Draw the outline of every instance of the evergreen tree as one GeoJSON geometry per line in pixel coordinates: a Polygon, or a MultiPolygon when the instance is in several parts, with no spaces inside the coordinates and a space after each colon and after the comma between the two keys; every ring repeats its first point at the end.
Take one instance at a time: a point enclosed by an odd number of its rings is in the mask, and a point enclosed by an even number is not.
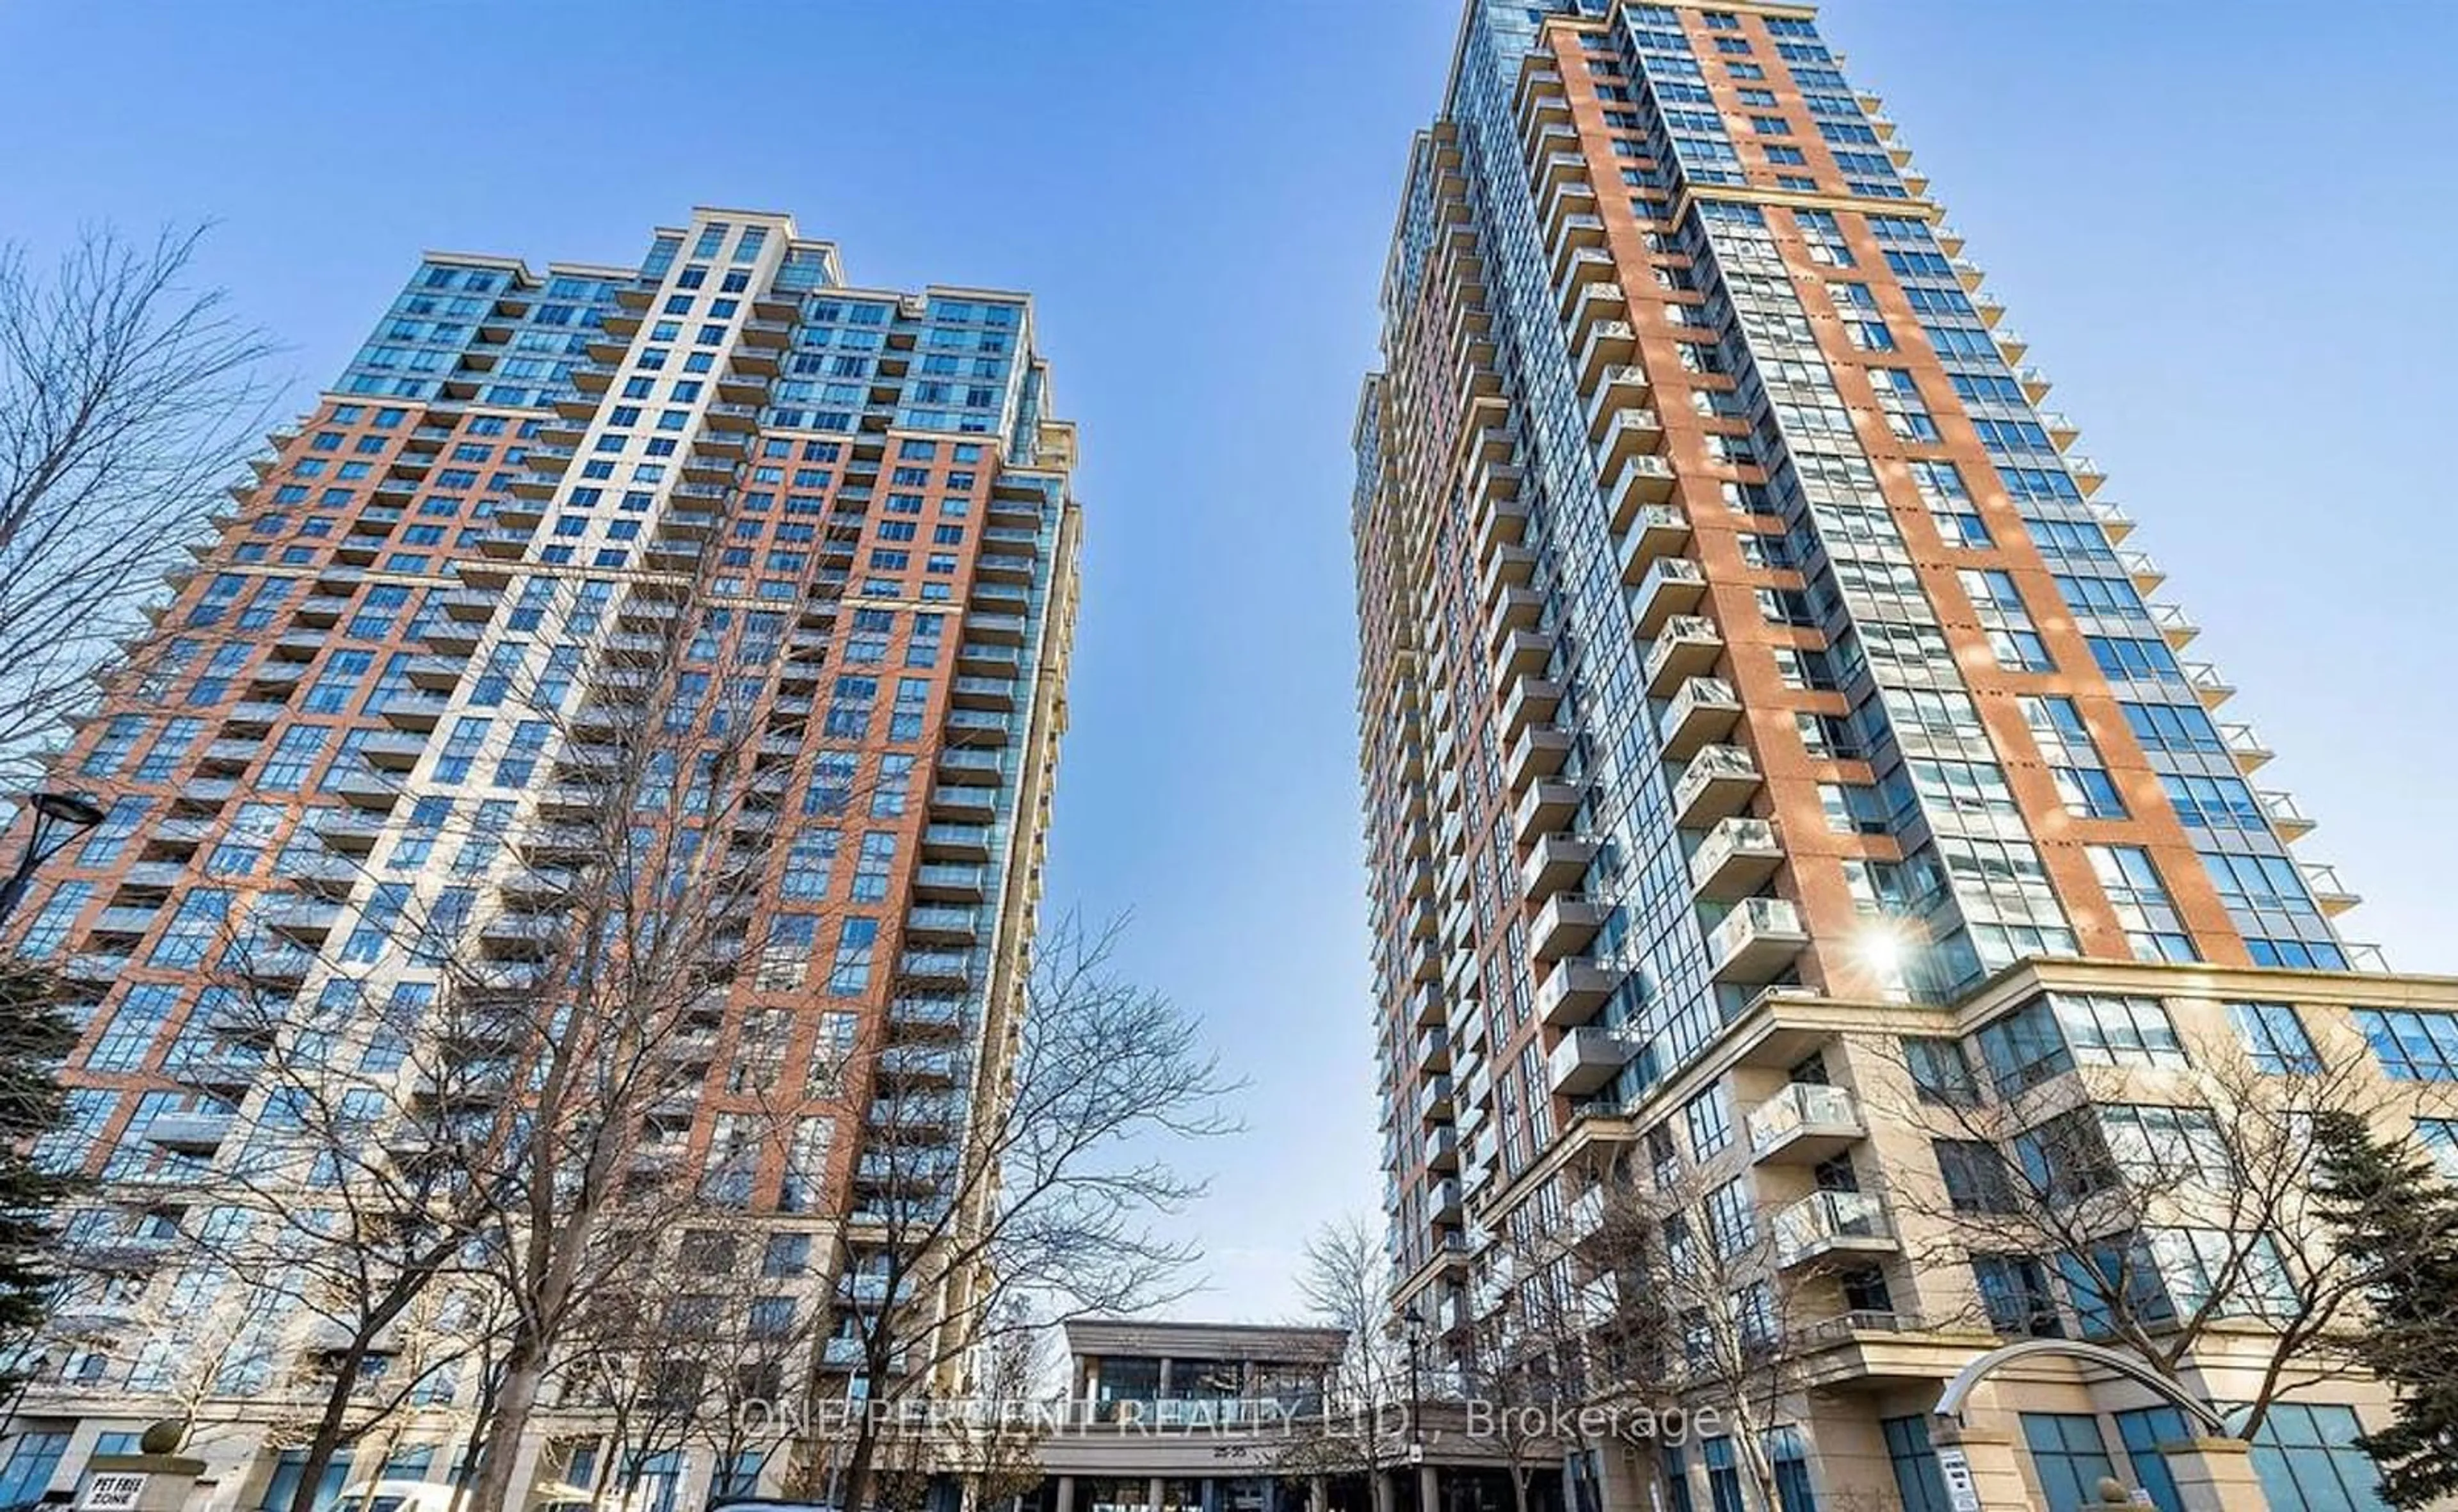
{"type": "Polygon", "coordinates": [[[81,1184],[75,1178],[43,1170],[28,1153],[32,1142],[56,1126],[65,1101],[55,1075],[56,1066],[77,1041],[79,1031],[58,1005],[56,982],[45,969],[20,960],[0,958],[0,1398],[13,1394],[23,1383],[28,1348],[46,1317],[56,1282],[54,1208],[81,1184]]]}
{"type": "Polygon", "coordinates": [[[2427,1157],[2375,1135],[2363,1118],[2350,1112],[2318,1115],[2313,1129],[2322,1170],[2315,1195],[2345,1252],[2367,1277],[2372,1317],[2358,1354],[2376,1376],[2399,1390],[2396,1417],[2387,1428],[2358,1440],[2383,1469],[2382,1494],[2393,1506],[2417,1509],[2458,1492],[2458,1192],[2427,1157]]]}

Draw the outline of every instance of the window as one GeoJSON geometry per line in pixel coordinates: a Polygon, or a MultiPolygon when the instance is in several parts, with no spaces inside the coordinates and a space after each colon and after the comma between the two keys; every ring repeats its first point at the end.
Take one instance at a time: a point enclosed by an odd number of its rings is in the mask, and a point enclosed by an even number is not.
{"type": "Polygon", "coordinates": [[[2318,918],[2318,911],[2294,862],[2283,856],[2239,854],[2216,851],[2197,851],[2223,904],[2237,911],[2271,910],[2318,918]]]}
{"type": "Polygon", "coordinates": [[[2046,1267],[2033,1255],[1974,1253],[1969,1257],[1975,1283],[1991,1328],[2001,1335],[2019,1337],[2062,1337],[2063,1326],[2046,1267]]]}
{"type": "Polygon", "coordinates": [[[2049,1512],[2077,1512],[2100,1504],[2096,1489],[2099,1479],[2115,1475],[2095,1418],[2093,1414],[2021,1413],[2019,1419],[2040,1487],[2047,1499],[2049,1512]]]}
{"type": "Polygon", "coordinates": [[[766,1239],[760,1272],[763,1278],[783,1278],[808,1274],[812,1243],[809,1233],[774,1233],[766,1239]]]}
{"type": "Polygon", "coordinates": [[[1713,1512],[1747,1512],[1732,1440],[1728,1435],[1701,1440],[1702,1459],[1706,1471],[1713,1512]]]}
{"type": "Polygon", "coordinates": [[[2163,775],[2160,780],[2182,823],[2191,828],[2232,829],[2268,833],[2268,818],[2249,787],[2239,778],[2223,777],[2163,775]]]}
{"type": "Polygon", "coordinates": [[[828,888],[833,862],[841,841],[840,832],[833,830],[805,830],[799,833],[789,846],[781,891],[783,897],[791,900],[813,901],[824,898],[828,888]]]}
{"type": "Polygon", "coordinates": [[[44,1496],[72,1438],[68,1431],[37,1430],[22,1432],[5,1467],[0,1467],[0,1504],[18,1505],[34,1503],[44,1496]]]}
{"type": "Polygon", "coordinates": [[[232,895],[222,890],[198,888],[187,892],[169,926],[155,946],[151,959],[154,965],[180,967],[199,965],[227,922],[232,895]]]}
{"type": "Polygon", "coordinates": [[[2108,772],[2098,767],[2060,767],[2052,768],[2052,781],[2066,809],[2080,818],[2120,819],[2127,816],[2127,810],[2108,772]]]}
{"type": "Polygon", "coordinates": [[[2163,884],[2146,850],[2135,846],[2094,845],[2084,847],[2095,874],[2125,932],[2136,960],[2188,962],[2199,959],[2174,910],[2163,884]]]}
{"type": "Polygon", "coordinates": [[[1719,1082],[1683,1105],[1682,1114],[1693,1158],[1702,1162],[1731,1143],[1732,1123],[1729,1094],[1719,1082]]]}
{"type": "Polygon", "coordinates": [[[1745,1176],[1727,1182],[1710,1191],[1704,1200],[1709,1237],[1719,1254],[1727,1259],[1736,1258],[1747,1251],[1757,1236],[1753,1208],[1745,1176]]]}
{"type": "Polygon", "coordinates": [[[2384,1512],[2378,1491],[2381,1471],[2372,1460],[2355,1441],[2362,1429],[2352,1408],[2338,1404],[2276,1403],[2254,1439],[2252,1460],[2273,1512],[2336,1512],[2340,1509],[2384,1512]]]}
{"type": "Polygon", "coordinates": [[[2395,1079],[2412,1081],[2458,1081],[2458,1017],[2448,1013],[2409,1010],[2358,1010],[2354,1016],[2357,1026],[2365,1037],[2385,1074],[2395,1079]]]}
{"type": "Polygon", "coordinates": [[[2320,1060],[2294,1006],[2283,1003],[2240,1002],[2227,1004],[2228,1017],[2258,1069],[2266,1074],[2310,1073],[2320,1069],[2320,1060]]]}
{"type": "Polygon", "coordinates": [[[898,846],[898,836],[892,832],[866,832],[862,839],[850,896],[856,901],[879,901],[885,898],[898,846]]]}
{"type": "Polygon", "coordinates": [[[2225,1182],[2232,1173],[2232,1158],[2211,1109],[2207,1108],[2115,1104],[2100,1107],[2099,1117],[2106,1149],[2119,1170],[2137,1181],[2160,1181],[2196,1176],[2213,1182],[2225,1182]]]}
{"type": "Polygon", "coordinates": [[[1817,1507],[1806,1442],[1798,1426],[1778,1423],[1767,1432],[1766,1444],[1781,1512],[1816,1512],[1817,1507]]]}
{"type": "Polygon", "coordinates": [[[86,1069],[114,1072],[128,1072],[139,1069],[178,997],[177,987],[160,984],[143,984],[130,987],[106,1029],[84,1060],[86,1069]]]}
{"type": "Polygon", "coordinates": [[[2415,1136],[2446,1177],[2458,1183],[2458,1118],[2417,1118],[2414,1125],[2415,1136]]]}
{"type": "Polygon", "coordinates": [[[1981,1029],[1977,1039],[1992,1083],[2003,1095],[2021,1090],[2080,1064],[2182,1068],[2187,1062],[2164,1005],[2156,999],[2076,994],[2056,994],[2040,997],[1981,1029]]]}
{"type": "Polygon", "coordinates": [[[2113,1415],[2137,1482],[2160,1512],[2181,1512],[2182,1505],[2172,1473],[2158,1448],[2159,1444],[2182,1441],[2194,1436],[2179,1411],[2172,1406],[2121,1410],[2113,1415]]]}
{"type": "Polygon", "coordinates": [[[832,964],[828,991],[837,996],[859,996],[866,990],[878,929],[877,920],[857,917],[844,920],[832,964]]]}
{"type": "Polygon", "coordinates": [[[1968,1108],[1980,1102],[1979,1087],[1959,1041],[1948,1038],[1928,1037],[1906,1037],[1901,1044],[1921,1102],[1968,1108]]]}
{"type": "Polygon", "coordinates": [[[1931,1146],[1950,1202],[1956,1212],[1971,1213],[2010,1213],[2017,1211],[2016,1194],[2001,1153],[1988,1141],[1969,1139],[1934,1139],[1931,1146]]]}
{"type": "Polygon", "coordinates": [[[1921,1415],[1884,1419],[1880,1425],[1900,1499],[1906,1512],[1948,1512],[1951,1506],[1930,1436],[1928,1420],[1921,1415]]]}

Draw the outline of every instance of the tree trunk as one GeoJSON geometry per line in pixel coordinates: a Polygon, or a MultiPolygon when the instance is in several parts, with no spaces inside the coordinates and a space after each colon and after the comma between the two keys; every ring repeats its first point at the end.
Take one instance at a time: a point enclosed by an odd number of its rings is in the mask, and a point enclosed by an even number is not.
{"type": "Polygon", "coordinates": [[[351,1396],[361,1375],[367,1352],[365,1339],[354,1338],[337,1364],[333,1381],[307,1447],[300,1479],[290,1498],[288,1512],[314,1512],[323,1478],[340,1445],[351,1396]]]}
{"type": "Polygon", "coordinates": [[[487,1441],[468,1512],[507,1512],[512,1472],[544,1374],[545,1351],[533,1333],[524,1326],[506,1356],[500,1387],[485,1426],[487,1441]]]}
{"type": "Polygon", "coordinates": [[[877,1430],[874,1418],[864,1402],[853,1445],[844,1472],[841,1512],[864,1512],[867,1506],[877,1445],[877,1430]]]}

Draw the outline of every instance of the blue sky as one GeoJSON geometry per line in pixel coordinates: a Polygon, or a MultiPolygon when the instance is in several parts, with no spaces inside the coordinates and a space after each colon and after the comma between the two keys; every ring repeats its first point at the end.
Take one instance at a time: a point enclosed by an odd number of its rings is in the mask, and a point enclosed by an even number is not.
{"type": "MultiPolygon", "coordinates": [[[[1132,967],[1206,1016],[1227,1061],[1253,1080],[1246,1135],[1197,1154],[1217,1182],[1195,1222],[1214,1285],[1184,1310],[1263,1317],[1293,1311],[1292,1260],[1316,1221],[1379,1200],[1354,758],[1346,442],[1408,136],[1436,108],[1457,15],[1450,1],[987,4],[87,5],[28,2],[0,9],[0,235],[55,246],[82,221],[218,221],[205,271],[281,342],[302,399],[334,373],[424,247],[583,260],[635,260],[651,228],[702,203],[790,210],[866,284],[971,283],[1033,291],[1061,411],[1082,423],[1087,594],[1053,846],[1052,896],[1097,915],[1133,908],[1132,967]]],[[[2308,6],[1858,0],[1830,8],[1827,33],[1896,118],[2110,480],[2204,633],[2197,646],[2245,690],[2225,713],[2254,720],[2280,756],[2260,785],[2290,789],[2323,827],[2302,846],[2372,900],[2342,922],[2405,969],[2458,971],[2438,874],[2458,842],[2458,802],[2441,771],[2454,735],[2446,607],[2458,522],[2433,462],[2458,397],[2458,284],[2448,277],[2458,160],[2443,150],[2458,7],[2382,6],[2366,25],[2319,25],[2308,6]]]]}

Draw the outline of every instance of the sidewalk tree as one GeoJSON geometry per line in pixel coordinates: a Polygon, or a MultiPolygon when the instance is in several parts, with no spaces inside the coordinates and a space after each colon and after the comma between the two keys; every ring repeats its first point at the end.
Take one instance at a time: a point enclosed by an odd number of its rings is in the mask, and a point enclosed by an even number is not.
{"type": "Polygon", "coordinates": [[[115,658],[115,643],[142,628],[138,609],[207,518],[263,427],[270,392],[255,376],[270,346],[234,318],[222,294],[194,286],[201,231],[166,232],[147,242],[100,229],[87,231],[46,269],[20,245],[0,246],[0,774],[13,790],[40,779],[42,750],[57,720],[88,701],[93,674],[115,658]]]}
{"type": "Polygon", "coordinates": [[[1968,1324],[2013,1335],[2077,1325],[2086,1336],[2122,1348],[2188,1392],[2197,1353],[2222,1331],[2237,1359],[2260,1350],[2238,1427],[2250,1438],[2279,1400],[2355,1370],[2365,1295],[2375,1281],[2339,1244],[2313,1192],[2323,1172],[2314,1128],[2335,1118],[2369,1119],[2386,1096],[2368,1062],[2304,1055],[2258,1062],[2233,1035],[2143,1046],[2125,1064],[2076,1065],[2070,1049],[1985,1080],[1965,1068],[1944,1077],[1930,1053],[1894,1055],[1888,1069],[1909,1095],[1879,1095],[1870,1111],[1929,1139],[1941,1179],[1898,1181],[1888,1191],[1909,1232],[1934,1235],[1910,1251],[1916,1268],[1967,1272],[1978,1258],[1998,1280],[1979,1290],[1968,1324]]]}
{"type": "Polygon", "coordinates": [[[838,1333],[822,1346],[807,1390],[814,1423],[837,1409],[847,1375],[863,1381],[862,1406],[839,1433],[803,1441],[796,1477],[802,1494],[817,1497],[833,1477],[839,1504],[858,1508],[872,1500],[884,1417],[900,1403],[930,1396],[1006,1346],[1007,1335],[1083,1316],[1138,1312],[1193,1291],[1195,1252],[1154,1227],[1203,1191],[1203,1183],[1177,1170],[1161,1147],[1233,1130],[1225,1104],[1237,1088],[1203,1044],[1198,1024],[1161,994],[1124,978],[1114,966],[1117,926],[1090,931],[1069,918],[1044,930],[1014,995],[996,1002],[974,982],[963,997],[925,997],[919,983],[893,983],[888,1025],[914,1005],[954,1013],[938,1038],[862,1046],[848,1064],[848,1097],[867,1099],[855,1178],[869,1190],[844,1223],[840,1285],[847,1303],[838,1333]],[[1017,1304],[1030,1301],[1039,1316],[1028,1325],[1017,1304]]]}

